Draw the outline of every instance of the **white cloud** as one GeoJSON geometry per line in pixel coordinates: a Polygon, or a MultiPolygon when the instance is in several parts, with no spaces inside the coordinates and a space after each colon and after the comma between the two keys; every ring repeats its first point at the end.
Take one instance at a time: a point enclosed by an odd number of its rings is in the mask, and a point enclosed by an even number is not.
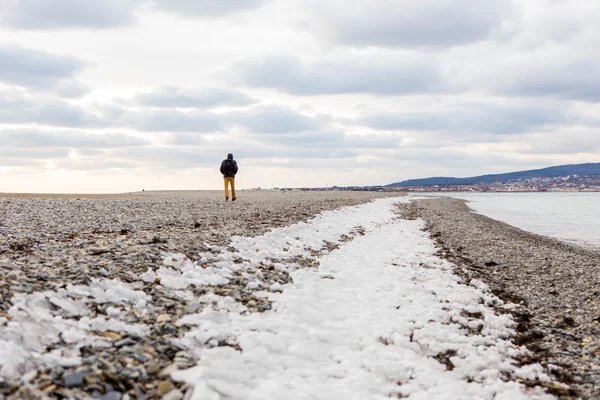
{"type": "Polygon", "coordinates": [[[33,123],[69,127],[99,127],[103,126],[107,123],[101,120],[97,115],[89,111],[83,107],[55,97],[43,95],[31,94],[17,90],[0,89],[0,124],[16,124],[21,123],[28,124],[33,123]]]}
{"type": "Polygon", "coordinates": [[[314,131],[319,129],[321,124],[318,119],[309,117],[298,112],[290,108],[276,105],[259,105],[251,108],[247,110],[230,112],[224,115],[223,119],[228,124],[241,126],[251,132],[266,133],[281,133],[314,131]]]}
{"type": "Polygon", "coordinates": [[[96,149],[122,147],[143,146],[151,145],[150,141],[127,135],[111,133],[99,133],[95,134],[73,131],[45,131],[37,129],[11,129],[0,131],[0,144],[5,148],[89,148],[96,149]]]}
{"type": "Polygon", "coordinates": [[[401,53],[388,53],[375,52],[360,54],[349,53],[307,62],[296,56],[284,55],[272,55],[243,61],[236,65],[230,73],[237,78],[238,82],[250,87],[265,88],[272,88],[296,95],[347,94],[368,93],[382,95],[402,95],[443,90],[441,72],[434,57],[409,52],[401,53]]]}
{"type": "Polygon", "coordinates": [[[170,13],[185,17],[216,17],[255,9],[272,0],[124,0],[3,0],[0,4],[0,23],[13,29],[28,30],[61,30],[84,29],[112,29],[133,26],[136,22],[136,10],[152,9],[170,13]]]}
{"type": "Polygon", "coordinates": [[[265,3],[273,0],[149,0],[151,6],[161,10],[174,13],[184,17],[196,16],[211,17],[216,17],[243,11],[251,10],[259,7],[265,3]]]}
{"type": "Polygon", "coordinates": [[[96,29],[122,27],[132,24],[134,20],[134,10],[137,0],[3,0],[0,4],[0,23],[17,29],[48,30],[60,30],[76,28],[92,28],[96,29]]]}
{"type": "Polygon", "coordinates": [[[304,11],[303,23],[321,38],[339,44],[357,47],[373,46],[390,47],[436,47],[440,48],[471,43],[486,39],[501,26],[503,19],[510,16],[513,6],[511,0],[497,1],[448,0],[430,0],[423,2],[408,0],[376,0],[352,2],[334,0],[326,2],[315,0],[303,0],[300,10],[304,11]]]}
{"type": "Polygon", "coordinates": [[[389,131],[425,131],[452,132],[458,135],[469,135],[472,139],[474,134],[493,134],[504,135],[519,134],[546,127],[571,123],[576,117],[569,114],[562,104],[549,105],[534,101],[524,102],[515,100],[507,104],[495,104],[469,103],[457,104],[449,109],[438,109],[429,111],[411,112],[388,112],[366,115],[358,119],[359,123],[378,130],[389,131]]]}
{"type": "Polygon", "coordinates": [[[263,186],[261,179],[280,186],[342,184],[384,183],[429,175],[466,175],[593,160],[599,150],[596,131],[600,123],[600,57],[595,54],[600,41],[600,3],[563,0],[501,0],[492,2],[464,0],[434,0],[426,2],[403,0],[344,1],[292,0],[217,1],[149,0],[7,0],[0,2],[0,139],[2,143],[0,174],[7,190],[31,185],[31,192],[51,181],[60,187],[107,191],[128,186],[126,175],[161,188],[188,184],[192,176],[203,176],[189,188],[219,186],[218,165],[228,152],[236,154],[245,173],[242,186],[263,186]],[[77,184],[65,185],[65,170],[77,184]],[[85,186],[90,182],[101,182],[102,187],[85,186]]]}
{"type": "Polygon", "coordinates": [[[85,64],[82,60],[72,56],[63,56],[39,50],[29,49],[12,45],[0,44],[0,82],[19,86],[41,91],[54,92],[64,97],[81,97],[88,89],[73,77],[84,68],[85,64]]]}
{"type": "Polygon", "coordinates": [[[142,92],[135,95],[134,102],[142,106],[165,108],[212,108],[226,106],[243,106],[255,103],[258,101],[239,91],[225,88],[212,87],[208,87],[201,89],[188,89],[169,86],[161,87],[149,92],[142,92]]]}

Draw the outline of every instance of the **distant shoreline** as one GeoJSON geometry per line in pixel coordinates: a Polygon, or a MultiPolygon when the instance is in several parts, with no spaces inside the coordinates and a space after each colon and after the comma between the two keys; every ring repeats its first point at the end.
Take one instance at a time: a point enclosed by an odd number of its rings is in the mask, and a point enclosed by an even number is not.
{"type": "Polygon", "coordinates": [[[157,190],[153,191],[141,191],[117,193],[22,193],[0,192],[0,198],[119,198],[135,196],[153,196],[165,194],[191,194],[214,193],[221,193],[221,190],[157,190]]]}
{"type": "MultiPolygon", "coordinates": [[[[220,189],[211,189],[207,190],[155,190],[115,193],[60,193],[8,192],[0,192],[0,198],[117,198],[133,196],[147,196],[168,194],[183,195],[188,195],[206,193],[220,193],[220,189]]],[[[600,193],[600,190],[580,190],[576,191],[564,190],[532,191],[490,191],[442,190],[423,191],[403,190],[382,190],[382,192],[393,194],[440,194],[502,194],[545,193],[549,194],[564,193],[578,193],[576,194],[600,193]]],[[[373,192],[376,190],[342,190],[335,188],[318,188],[314,189],[300,188],[286,189],[284,191],[327,192],[373,192]]],[[[247,189],[239,192],[270,191],[279,191],[284,189],[263,189],[259,190],[247,189]]]]}
{"type": "Polygon", "coordinates": [[[497,194],[526,193],[575,193],[600,193],[600,190],[555,190],[529,191],[525,190],[519,191],[484,191],[454,190],[422,191],[401,190],[398,192],[419,193],[433,193],[431,194],[440,193],[461,193],[478,194],[493,193],[497,194]]]}

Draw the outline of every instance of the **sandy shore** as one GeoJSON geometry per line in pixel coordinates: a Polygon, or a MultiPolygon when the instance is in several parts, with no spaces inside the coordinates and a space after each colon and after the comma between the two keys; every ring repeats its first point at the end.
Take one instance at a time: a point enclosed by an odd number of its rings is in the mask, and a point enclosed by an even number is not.
{"type": "Polygon", "coordinates": [[[527,345],[535,354],[534,358],[523,362],[538,362],[552,370],[559,380],[571,386],[574,390],[557,390],[555,394],[568,398],[600,399],[600,252],[582,248],[553,239],[530,233],[472,212],[465,201],[447,198],[417,201],[405,207],[405,216],[409,218],[422,218],[427,222],[428,230],[437,241],[443,255],[458,266],[457,272],[464,275],[466,279],[477,278],[487,283],[496,295],[506,300],[520,304],[524,307],[515,317],[519,321],[517,342],[527,345]]]}
{"type": "MultiPolygon", "coordinates": [[[[16,380],[0,378],[0,399],[40,398],[46,396],[57,398],[81,398],[92,395],[111,400],[120,398],[119,393],[129,393],[130,398],[158,398],[176,387],[163,369],[176,362],[181,368],[194,365],[183,350],[173,344],[174,339],[185,334],[188,329],[168,321],[198,310],[199,304],[186,302],[167,294],[158,282],[141,282],[139,277],[164,266],[165,254],[179,253],[194,261],[202,254],[214,253],[215,259],[227,248],[233,235],[248,236],[261,235],[273,228],[308,220],[323,211],[365,203],[390,194],[369,192],[288,192],[274,191],[240,192],[236,202],[225,203],[220,192],[148,192],[118,195],[0,195],[0,328],[7,336],[13,329],[8,311],[16,302],[31,301],[37,292],[42,296],[40,310],[73,322],[79,313],[58,297],[53,299],[51,309],[46,309],[48,297],[65,290],[83,290],[100,282],[114,281],[114,288],[102,285],[100,298],[114,292],[114,299],[97,300],[90,317],[97,321],[118,313],[123,321],[139,330],[125,331],[116,327],[112,331],[104,329],[93,333],[114,343],[112,347],[85,347],[74,351],[82,356],[84,367],[76,370],[67,365],[39,371],[19,371],[22,377],[16,380]],[[138,315],[134,307],[124,307],[118,302],[129,294],[120,283],[135,285],[148,299],[147,314],[138,315]]],[[[269,301],[255,296],[253,290],[247,288],[247,280],[240,276],[226,285],[194,285],[195,296],[210,294],[230,296],[254,313],[270,309],[269,301]]],[[[289,282],[288,274],[265,267],[261,275],[265,285],[289,282]]],[[[63,357],[72,338],[61,336],[61,343],[53,343],[42,352],[59,351],[63,357]]],[[[15,326],[15,335],[30,328],[15,326]]],[[[293,260],[300,265],[311,260],[293,260]]],[[[30,346],[39,346],[32,336],[30,346]]],[[[210,260],[203,267],[210,268],[210,260]]]]}

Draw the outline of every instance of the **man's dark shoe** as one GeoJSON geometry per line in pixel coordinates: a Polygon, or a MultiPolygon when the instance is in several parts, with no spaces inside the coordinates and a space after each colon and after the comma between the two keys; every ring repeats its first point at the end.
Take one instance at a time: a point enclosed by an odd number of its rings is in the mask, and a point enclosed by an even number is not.
{"type": "Polygon", "coordinates": [[[236,199],[238,198],[234,197],[233,196],[232,201],[236,201],[236,199]]]}
{"type": "Polygon", "coordinates": [[[226,202],[230,200],[229,199],[227,196],[225,199],[226,202]]]}

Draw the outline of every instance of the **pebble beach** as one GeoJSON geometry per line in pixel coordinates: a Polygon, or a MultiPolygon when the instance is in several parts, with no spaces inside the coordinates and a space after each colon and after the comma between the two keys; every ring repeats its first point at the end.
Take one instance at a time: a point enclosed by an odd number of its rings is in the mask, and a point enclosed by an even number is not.
{"type": "Polygon", "coordinates": [[[221,192],[149,192],[115,195],[0,195],[0,399],[43,398],[88,399],[183,399],[374,398],[456,398],[513,399],[597,398],[598,332],[597,253],[523,231],[471,212],[464,201],[446,198],[409,201],[408,197],[374,192],[241,191],[236,202],[224,203],[221,192]]]}
{"type": "MultiPolygon", "coordinates": [[[[191,192],[146,192],[117,195],[42,195],[0,194],[0,329],[5,336],[9,335],[11,318],[8,310],[17,303],[14,297],[42,293],[39,308],[51,307],[47,316],[80,319],[81,314],[56,298],[51,306],[43,299],[44,294],[71,287],[87,287],[93,282],[106,282],[101,295],[89,304],[85,316],[95,319],[121,313],[120,319],[139,328],[128,332],[117,326],[85,333],[104,339],[111,345],[100,350],[90,345],[74,352],[73,357],[81,357],[81,363],[44,369],[36,368],[34,364],[11,366],[8,361],[10,348],[0,348],[0,358],[5,360],[0,370],[0,398],[87,398],[91,396],[112,400],[127,394],[132,398],[160,398],[177,387],[169,378],[169,367],[176,363],[180,369],[194,364],[183,349],[173,345],[173,339],[183,335],[187,329],[175,323],[178,317],[199,311],[201,304],[168,296],[158,280],[139,283],[139,275],[163,267],[166,254],[183,254],[195,262],[201,253],[218,253],[229,246],[231,236],[257,236],[275,228],[305,221],[324,211],[361,204],[387,195],[381,193],[343,192],[252,191],[239,193],[237,202],[225,202],[220,191],[191,192]],[[119,284],[137,282],[149,306],[143,316],[123,303],[128,293],[119,290],[119,284]]],[[[269,302],[252,294],[256,290],[246,289],[247,280],[240,278],[220,285],[198,284],[193,287],[197,297],[208,294],[227,295],[244,304],[254,313],[270,309],[269,302]]],[[[70,338],[48,339],[33,337],[28,346],[42,353],[69,347],[70,338]]],[[[266,270],[263,277],[266,283],[285,283],[290,279],[286,273],[266,270]]],[[[35,326],[16,326],[14,334],[24,334],[35,326]]],[[[202,266],[208,267],[214,260],[206,260],[202,266]]],[[[74,298],[87,297],[84,292],[74,298]]]]}
{"type": "Polygon", "coordinates": [[[405,206],[405,216],[409,218],[420,218],[426,221],[427,230],[436,241],[443,256],[457,266],[457,271],[467,279],[480,279],[490,286],[491,290],[500,297],[521,306],[515,318],[519,321],[516,340],[534,351],[534,357],[527,360],[541,363],[548,366],[557,379],[568,385],[569,389],[555,391],[560,398],[600,399],[600,252],[528,232],[473,212],[466,201],[449,198],[436,198],[415,201],[405,206]]]}

